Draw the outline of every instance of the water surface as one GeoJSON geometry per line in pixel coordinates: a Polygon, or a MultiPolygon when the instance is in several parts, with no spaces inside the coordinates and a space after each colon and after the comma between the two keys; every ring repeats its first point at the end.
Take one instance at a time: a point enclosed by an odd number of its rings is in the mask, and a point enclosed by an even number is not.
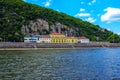
{"type": "Polygon", "coordinates": [[[83,49],[75,50],[77,49],[69,50],[42,50],[16,51],[0,51],[0,79],[3,80],[120,80],[120,48],[102,48],[98,49],[83,49]]]}

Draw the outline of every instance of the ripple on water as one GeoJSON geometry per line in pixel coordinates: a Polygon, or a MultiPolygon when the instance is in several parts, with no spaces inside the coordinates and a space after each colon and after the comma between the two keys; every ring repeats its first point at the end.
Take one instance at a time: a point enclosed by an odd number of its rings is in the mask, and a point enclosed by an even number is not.
{"type": "Polygon", "coordinates": [[[27,51],[1,51],[0,54],[0,79],[6,80],[8,79],[15,80],[13,79],[20,80],[18,79],[25,80],[120,80],[120,49],[115,49],[94,49],[68,50],[45,50],[27,51]]]}

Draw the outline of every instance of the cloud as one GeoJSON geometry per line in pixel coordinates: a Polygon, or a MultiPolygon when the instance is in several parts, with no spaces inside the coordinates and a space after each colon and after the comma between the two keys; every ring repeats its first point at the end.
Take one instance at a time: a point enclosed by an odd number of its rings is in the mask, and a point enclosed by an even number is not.
{"type": "Polygon", "coordinates": [[[92,5],[92,4],[96,3],[96,0],[92,0],[92,1],[88,3],[88,5],[92,5]]]}
{"type": "Polygon", "coordinates": [[[92,0],[92,3],[95,3],[96,1],[97,0],[92,0]]]}
{"type": "Polygon", "coordinates": [[[101,14],[97,14],[98,18],[100,15],[101,14]]]}
{"type": "Polygon", "coordinates": [[[116,34],[120,35],[120,31],[119,33],[116,34]]]}
{"type": "Polygon", "coordinates": [[[95,19],[90,17],[85,20],[91,23],[95,22],[97,20],[95,19]]]}
{"type": "Polygon", "coordinates": [[[107,12],[101,16],[101,21],[109,23],[112,22],[116,21],[120,21],[120,8],[113,8],[109,7],[105,9],[106,10],[103,10],[107,12]]]}
{"type": "Polygon", "coordinates": [[[111,31],[111,29],[107,28],[108,31],[111,31]]]}
{"type": "Polygon", "coordinates": [[[80,8],[80,12],[84,12],[85,10],[86,9],[80,8]]]}
{"type": "Polygon", "coordinates": [[[58,10],[57,8],[56,11],[60,12],[59,8],[58,10]]]}
{"type": "Polygon", "coordinates": [[[90,3],[89,1],[88,5],[92,5],[91,1],[90,3]]]}
{"type": "Polygon", "coordinates": [[[51,5],[51,0],[48,0],[46,1],[44,6],[47,7],[51,5]]]}
{"type": "Polygon", "coordinates": [[[88,17],[92,14],[88,13],[78,13],[74,16],[77,17],[88,17]]]}
{"type": "Polygon", "coordinates": [[[84,4],[84,2],[81,2],[81,4],[84,4]]]}
{"type": "Polygon", "coordinates": [[[51,6],[50,5],[50,3],[48,2],[46,2],[45,7],[51,6]]]}

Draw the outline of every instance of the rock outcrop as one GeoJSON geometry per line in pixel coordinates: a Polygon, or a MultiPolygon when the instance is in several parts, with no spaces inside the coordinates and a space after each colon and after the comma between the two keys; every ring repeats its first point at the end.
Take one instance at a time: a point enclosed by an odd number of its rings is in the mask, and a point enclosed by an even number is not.
{"type": "Polygon", "coordinates": [[[46,21],[42,19],[38,19],[35,21],[30,21],[28,25],[23,25],[21,29],[22,33],[28,36],[32,35],[43,34],[49,34],[53,32],[57,32],[62,33],[68,36],[73,36],[75,32],[75,30],[74,30],[71,28],[70,28],[67,26],[63,24],[59,23],[55,23],[51,25],[48,25],[50,24],[46,21]]]}

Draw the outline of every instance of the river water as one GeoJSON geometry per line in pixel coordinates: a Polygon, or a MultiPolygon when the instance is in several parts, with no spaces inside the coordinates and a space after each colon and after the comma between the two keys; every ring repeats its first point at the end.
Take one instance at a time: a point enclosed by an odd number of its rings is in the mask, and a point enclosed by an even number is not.
{"type": "Polygon", "coordinates": [[[64,50],[39,50],[13,51],[0,51],[0,80],[120,80],[120,48],[96,48],[94,49],[82,49],[64,50]]]}

